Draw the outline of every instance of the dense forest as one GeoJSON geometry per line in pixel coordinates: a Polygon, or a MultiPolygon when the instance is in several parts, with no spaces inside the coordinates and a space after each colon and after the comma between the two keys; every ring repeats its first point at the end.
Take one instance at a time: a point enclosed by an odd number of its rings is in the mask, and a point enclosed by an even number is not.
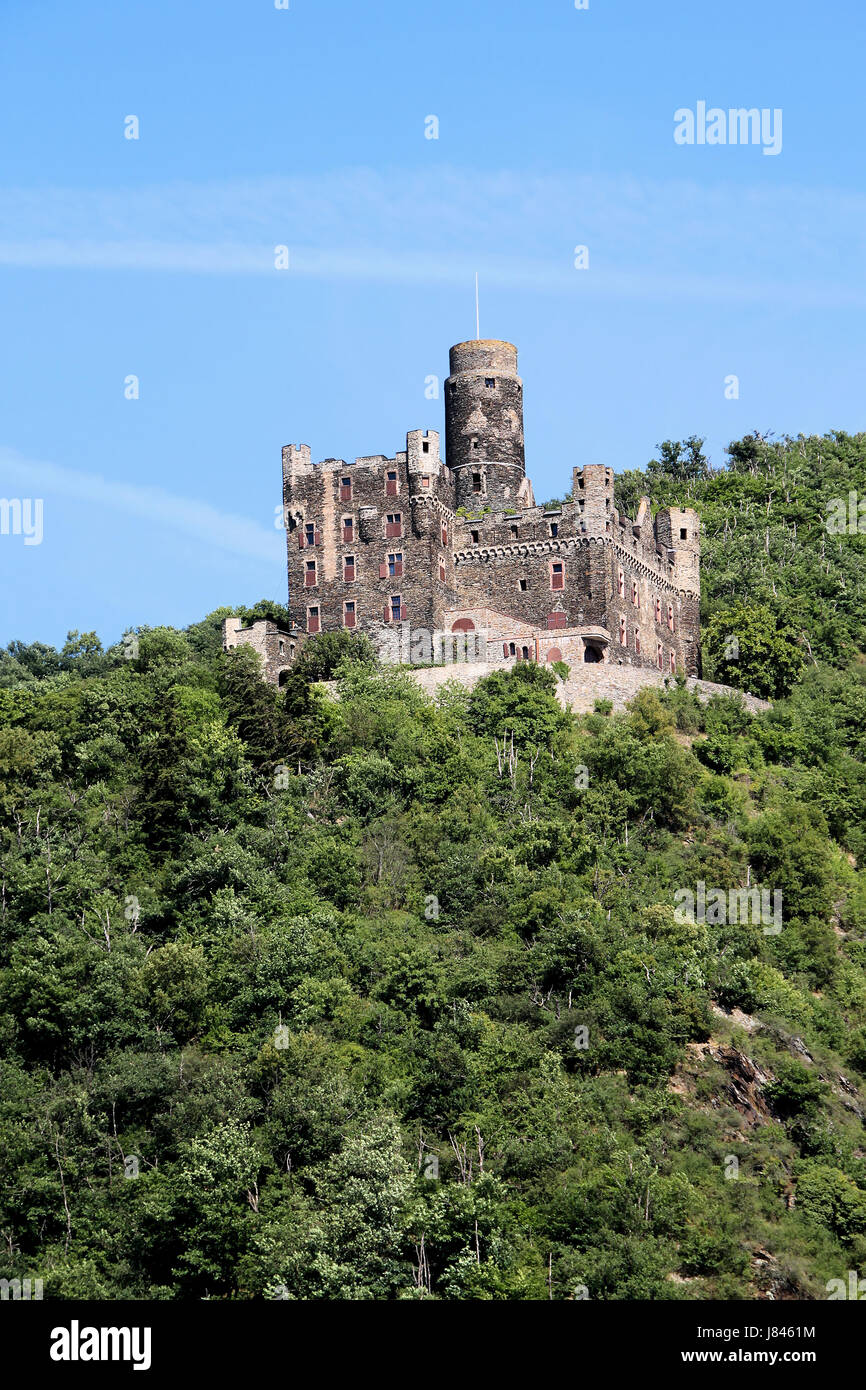
{"type": "MultiPolygon", "coordinates": [[[[866,435],[771,440],[757,434],[730,445],[727,467],[712,469],[697,439],[665,444],[645,471],[618,478],[620,505],[631,511],[645,489],[655,506],[689,500],[703,518],[704,675],[773,700],[752,717],[736,695],[701,700],[679,677],[616,714],[604,703],[584,717],[560,708],[556,673],[525,663],[430,699],[404,669],[379,668],[365,639],[331,633],[308,643],[282,691],[263,683],[250,648],[221,652],[222,609],[184,631],[142,628],[105,652],[93,633],[71,633],[63,650],[13,641],[0,656],[0,1277],[42,1279],[45,1298],[246,1299],[826,1299],[828,1282],[866,1267],[866,631],[866,585],[856,497],[866,496],[866,435]],[[698,886],[781,895],[781,928],[723,913],[683,914],[676,902],[698,886]],[[835,498],[855,523],[831,525],[835,498]]],[[[245,616],[281,611],[263,602],[245,616]]]]}

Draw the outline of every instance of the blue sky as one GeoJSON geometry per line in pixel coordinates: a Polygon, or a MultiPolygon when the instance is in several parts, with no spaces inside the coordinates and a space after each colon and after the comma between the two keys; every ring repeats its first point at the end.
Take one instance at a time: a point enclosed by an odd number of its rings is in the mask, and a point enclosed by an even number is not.
{"type": "Polygon", "coordinates": [[[563,492],[575,463],[643,466],[663,438],[702,434],[716,463],[727,442],[754,428],[792,434],[863,428],[866,213],[862,61],[866,8],[853,0],[726,0],[725,5],[596,0],[578,12],[572,0],[294,1],[286,12],[269,0],[1,1],[0,26],[0,497],[44,498],[43,543],[0,534],[0,638],[62,642],[68,629],[96,629],[106,643],[138,623],[186,625],[218,606],[286,596],[282,533],[274,528],[283,443],[309,442],[316,458],[396,451],[410,428],[442,428],[442,401],[425,398],[426,377],[446,377],[448,345],[474,334],[474,270],[481,275],[481,334],[516,342],[525,386],[527,461],[539,500],[563,492]],[[676,145],[673,112],[698,105],[782,110],[782,152],[767,157],[758,146],[676,145]],[[274,246],[289,246],[290,269],[274,268],[274,246]],[[589,246],[589,269],[574,269],[574,246],[589,246]],[[139,117],[139,140],[123,138],[128,115],[139,117]],[[739,400],[725,399],[725,377],[739,377],[739,400]],[[124,399],[127,376],[139,377],[139,400],[124,399]],[[424,139],[427,116],[438,116],[439,139],[424,139]]]}

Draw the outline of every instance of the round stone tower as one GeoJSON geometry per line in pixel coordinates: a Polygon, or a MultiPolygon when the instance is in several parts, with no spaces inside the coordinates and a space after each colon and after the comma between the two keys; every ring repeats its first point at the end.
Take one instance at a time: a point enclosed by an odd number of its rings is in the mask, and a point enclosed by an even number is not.
{"type": "Polygon", "coordinates": [[[497,340],[469,340],[450,348],[450,374],[445,387],[446,461],[455,478],[457,505],[476,511],[486,507],[493,510],[516,510],[531,503],[531,488],[525,476],[522,383],[517,373],[517,350],[512,344],[497,340]]]}

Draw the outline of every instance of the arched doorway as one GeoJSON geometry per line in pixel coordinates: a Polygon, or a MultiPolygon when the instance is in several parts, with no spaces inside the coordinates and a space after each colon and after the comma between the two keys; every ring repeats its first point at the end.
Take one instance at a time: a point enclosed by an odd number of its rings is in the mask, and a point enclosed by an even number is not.
{"type": "Polygon", "coordinates": [[[546,658],[546,662],[551,663],[563,661],[562,654],[559,648],[554,646],[547,651],[546,658]]]}
{"type": "Polygon", "coordinates": [[[288,679],[290,673],[288,667],[279,672],[278,679],[278,683],[279,687],[284,687],[288,679]]]}

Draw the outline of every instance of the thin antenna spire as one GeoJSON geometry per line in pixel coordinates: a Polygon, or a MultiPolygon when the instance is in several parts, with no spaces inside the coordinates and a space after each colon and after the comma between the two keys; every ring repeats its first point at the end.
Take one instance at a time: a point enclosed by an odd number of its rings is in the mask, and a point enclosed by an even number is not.
{"type": "Polygon", "coordinates": [[[475,275],[475,296],[476,318],[476,340],[480,340],[480,329],[479,306],[478,272],[476,270],[475,275]]]}

